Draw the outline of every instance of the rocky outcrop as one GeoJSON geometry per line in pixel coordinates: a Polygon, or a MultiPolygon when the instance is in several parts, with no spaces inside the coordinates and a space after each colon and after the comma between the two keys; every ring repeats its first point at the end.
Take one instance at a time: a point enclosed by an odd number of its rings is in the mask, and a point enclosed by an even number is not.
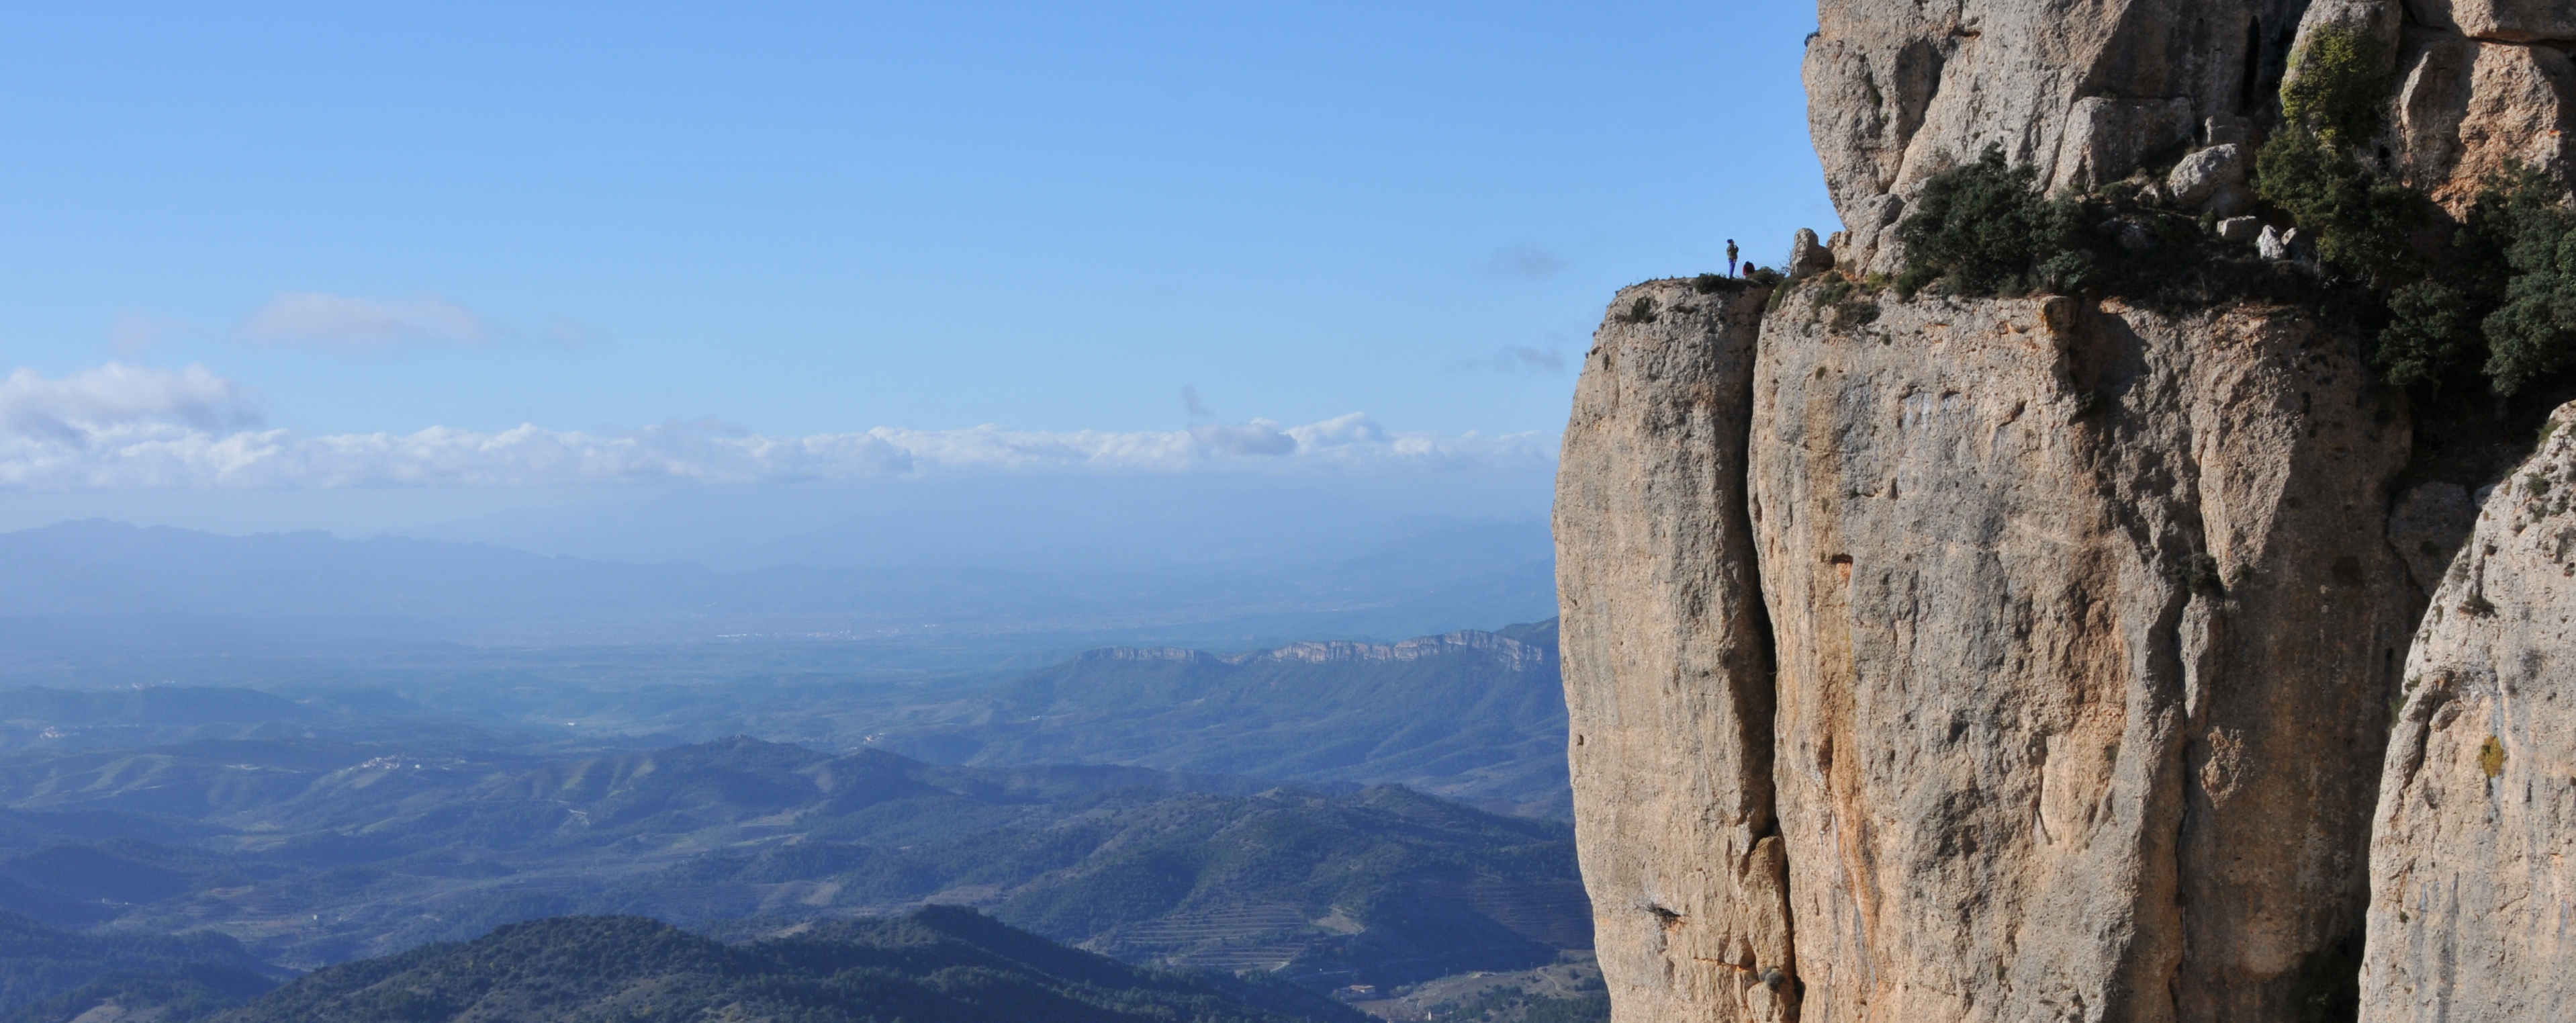
{"type": "Polygon", "coordinates": [[[2392,170],[2401,181],[2428,192],[2454,215],[2464,214],[2483,179],[2512,161],[2558,172],[2566,169],[2567,131],[2576,101],[2576,65],[2558,48],[2480,40],[2442,31],[2415,30],[2407,33],[2389,128],[2392,170]]]}
{"type": "Polygon", "coordinates": [[[1887,236],[1924,179],[1996,145],[2013,161],[2034,164],[2050,187],[2089,186],[2122,178],[2148,161],[2167,161],[2197,142],[2245,141],[2207,136],[2213,117],[2222,127],[2269,110],[2305,0],[2085,0],[2069,5],[2000,0],[1821,0],[1818,34],[1810,39],[1804,66],[1811,130],[1839,216],[1851,235],[1845,259],[1871,270],[1894,270],[1899,263],[1887,236]]]}
{"type": "Polygon", "coordinates": [[[1621,291],[1588,356],[1565,438],[1555,513],[1559,548],[1560,642],[1570,715],[1569,753],[1583,873],[1595,907],[1597,955],[1622,1023],[1795,1020],[1800,986],[1788,922],[1786,862],[1774,818],[1771,773],[1771,656],[1745,508],[1744,461],[1755,341],[1767,289],[1745,287],[1703,294],[1679,282],[1656,282],[1621,291]]]}
{"type": "Polygon", "coordinates": [[[2511,163],[2565,170],[2576,6],[2535,0],[2076,0],[1824,0],[1806,61],[1811,127],[1845,230],[1825,252],[1802,235],[1791,279],[1754,331],[1753,291],[1719,304],[1671,281],[1622,292],[1585,368],[1560,470],[1557,531],[1579,838],[1617,1020],[2257,1021],[2350,1018],[2395,1021],[2545,1018],[2576,995],[2576,694],[2560,694],[2576,595],[2576,405],[2530,466],[2478,497],[2444,471],[2395,486],[2414,449],[2406,399],[2372,381],[2359,324],[2309,308],[2248,302],[2198,309],[2097,297],[1888,299],[1865,275],[1902,266],[1892,232],[1926,179],[1995,145],[2054,189],[2132,179],[2275,259],[2312,257],[2312,238],[2251,216],[2248,169],[2280,121],[2279,84],[2386,81],[2384,131],[2359,141],[2367,117],[2338,117],[2329,137],[2462,214],[2487,176],[2511,163]]]}
{"type": "Polygon", "coordinates": [[[2576,783],[2576,693],[2566,660],[2576,649],[2576,515],[2576,405],[2559,409],[2543,447],[2487,496],[2470,542],[2451,563],[2405,664],[2407,695],[2391,741],[2375,822],[2362,1019],[2375,1023],[2563,1018],[2576,993],[2576,783]]]}
{"type": "MultiPolygon", "coordinates": [[[[2560,46],[2576,38],[2576,7],[2538,0],[2088,0],[2070,7],[2003,0],[1823,0],[1804,69],[1813,139],[1847,237],[1838,256],[1857,269],[1893,272],[1903,264],[1891,233],[1926,178],[1998,145],[2013,162],[2033,164],[2049,189],[2087,188],[2171,164],[2197,146],[2256,143],[2278,113],[2276,96],[2300,46],[2328,28],[2376,39],[2391,82],[2386,132],[2365,148],[2407,184],[2426,190],[2455,215],[2463,213],[2482,178],[2513,160],[2558,171],[2567,165],[2576,71],[2560,46]]],[[[2221,216],[2233,215],[2251,196],[2232,193],[2221,216]]]]}
{"type": "Polygon", "coordinates": [[[2373,395],[2352,341],[2297,309],[2252,307],[2176,316],[2065,298],[1892,304],[1864,327],[1839,330],[1795,296],[1765,327],[1755,380],[1751,512],[1778,651],[1776,786],[1790,862],[1794,930],[1810,1019],[2287,1019],[2310,963],[2361,929],[2369,797],[2408,622],[2405,568],[2382,540],[2385,485],[2408,451],[2404,420],[2373,395]]]}
{"type": "Polygon", "coordinates": [[[2515,42],[2576,41],[2576,10],[2561,0],[2407,0],[2405,6],[2416,21],[2469,37],[2515,42]]]}

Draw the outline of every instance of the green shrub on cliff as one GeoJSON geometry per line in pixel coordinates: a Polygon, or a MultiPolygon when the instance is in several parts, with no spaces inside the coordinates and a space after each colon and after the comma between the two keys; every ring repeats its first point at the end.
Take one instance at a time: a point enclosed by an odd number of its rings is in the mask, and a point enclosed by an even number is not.
{"type": "Polygon", "coordinates": [[[2542,380],[2576,368],[2576,214],[2567,207],[2565,185],[2534,169],[2515,167],[2500,181],[2492,178],[2479,215],[2472,215],[2469,234],[2496,247],[2509,270],[2499,307],[2482,321],[2488,355],[2482,368],[2497,394],[2510,396],[2542,380]]]}
{"type": "Polygon", "coordinates": [[[2319,132],[2293,123],[2276,132],[2257,155],[2258,194],[2315,236],[2317,257],[2327,265],[2383,282],[2406,276],[2412,259],[2411,235],[2430,213],[2429,201],[2419,194],[2369,170],[2353,157],[2348,147],[2337,143],[2338,131],[2319,132]]]}
{"type": "Polygon", "coordinates": [[[2356,150],[2381,132],[2391,74],[2385,42],[2356,30],[2328,29],[2316,32],[2296,54],[2280,96],[2285,122],[2260,150],[2257,169],[2259,196],[2313,235],[2320,262],[2382,291],[2387,318],[2373,345],[2372,361],[2387,382],[2453,402],[2476,398],[2478,376],[2496,396],[2508,397],[2576,371],[2576,211],[2569,210],[2565,183],[2537,169],[2514,165],[2485,179],[2476,205],[2437,255],[2417,253],[2416,234],[2437,216],[2428,198],[2367,165],[2356,150]]]}
{"type": "Polygon", "coordinates": [[[2342,146],[2358,145],[2376,133],[2384,113],[2389,83],[2389,55],[2384,41],[2349,27],[2320,28],[2294,56],[2280,96],[2286,120],[2304,126],[2342,146]]]}
{"type": "Polygon", "coordinates": [[[2397,288],[2389,298],[2391,321],[2379,334],[2372,360],[2386,382],[2401,387],[2426,387],[2438,393],[2447,384],[2481,363],[2486,346],[2479,330],[2479,315],[2469,295],[2442,280],[2426,279],[2397,288]]]}
{"type": "Polygon", "coordinates": [[[2419,275],[2412,249],[2412,234],[2433,215],[2426,197],[2370,169],[2353,152],[2379,133],[2385,114],[2390,80],[2386,43],[2356,29],[2328,28],[2317,31],[2295,55],[2281,94],[2284,122],[2257,154],[2257,185],[2261,199],[2289,215],[2314,237],[2318,258],[2328,266],[2365,277],[2383,287],[2419,275]]]}
{"type": "Polygon", "coordinates": [[[2389,321],[2377,338],[2371,360],[2388,383],[2421,390],[2433,398],[2472,398],[2482,390],[2508,397],[2576,368],[2576,245],[2576,212],[2567,208],[2567,186],[2541,170],[2512,164],[2484,181],[2479,197],[2441,257],[2423,277],[2396,287],[2388,296],[2389,321]]]}
{"type": "Polygon", "coordinates": [[[1907,267],[1896,283],[1900,295],[1909,297],[1922,286],[1941,279],[1953,293],[1984,296],[2022,292],[2033,286],[2071,288],[2086,284],[2098,265],[2096,257],[2080,243],[2084,236],[2082,204],[2071,198],[2050,201],[2039,193],[2035,167],[2009,164],[2000,147],[1989,147],[1979,159],[1929,177],[1897,233],[1907,256],[1907,267]]]}
{"type": "Polygon", "coordinates": [[[1988,148],[1980,159],[1930,177],[1898,231],[1910,264],[1905,276],[1920,284],[1929,273],[1946,278],[1954,290],[1964,294],[1993,294],[2015,285],[2031,265],[2031,244],[2040,216],[2033,166],[2009,167],[2000,148],[1988,148]]]}

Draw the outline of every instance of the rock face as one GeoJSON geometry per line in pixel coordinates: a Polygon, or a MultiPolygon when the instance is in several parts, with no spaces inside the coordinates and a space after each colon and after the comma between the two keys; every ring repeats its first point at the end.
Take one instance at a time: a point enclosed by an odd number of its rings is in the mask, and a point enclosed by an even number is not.
{"type": "Polygon", "coordinates": [[[1838,213],[1850,233],[1843,259],[1871,272],[1902,269],[1891,231],[1926,178],[1999,145],[2012,161],[2034,164],[2048,188],[2089,187],[2170,164],[2195,145],[2261,142],[2242,128],[2277,118],[2277,91],[2301,42],[2331,27],[2379,39],[2393,72],[2387,132],[2369,147],[2401,180],[2430,192],[2454,214],[2463,213],[2481,178],[2512,160],[2556,170],[2567,166],[2569,132],[2576,120],[2576,67],[2557,45],[2576,38],[2576,6],[2545,0],[2087,0],[2070,5],[2012,0],[1823,0],[1804,64],[1811,130],[1838,213]]]}
{"type": "Polygon", "coordinates": [[[2567,661],[2576,648],[2576,514],[2576,405],[2553,415],[2554,431],[2539,451],[2487,497],[2470,541],[2451,564],[2406,663],[2407,697],[2394,732],[2377,808],[2361,1019],[2373,1022],[2563,1019],[2576,991],[2576,793],[2576,693],[2567,661]]]}
{"type": "Polygon", "coordinates": [[[2417,21],[2471,37],[2517,42],[2576,39],[2576,9],[2560,0],[2407,0],[2406,7],[2417,21]]]}
{"type": "Polygon", "coordinates": [[[2407,32],[2389,130],[2394,173],[2405,183],[2426,190],[2454,215],[2464,213],[2482,178],[2512,160],[2558,172],[2566,169],[2566,135],[2576,94],[2576,66],[2556,48],[2487,41],[2447,32],[2417,29],[2407,32]]]}
{"type": "Polygon", "coordinates": [[[2270,109],[2305,0],[2092,0],[2053,4],[2016,0],[1821,0],[1818,34],[1809,41],[1805,69],[1811,130],[1838,213],[1851,234],[1849,259],[1871,270],[1895,270],[1898,260],[1886,236],[1924,180],[1997,144],[2014,161],[2035,164],[2051,187],[2086,186],[2120,179],[2147,161],[2169,159],[2202,138],[2211,117],[2229,122],[2270,109]]]}
{"type": "Polygon", "coordinates": [[[2063,299],[1893,304],[1865,327],[1837,331],[1794,296],[1766,324],[1754,384],[1751,513],[1778,654],[1776,786],[1789,857],[1796,950],[1810,1019],[2289,1019],[2309,966],[2361,929],[2369,802],[2411,601],[2403,565],[2383,542],[2384,484],[2408,451],[2404,421],[2374,400],[2352,344],[2291,309],[2230,309],[2180,317],[2063,299]]]}
{"type": "Polygon", "coordinates": [[[1583,873],[1595,905],[1597,955],[1620,1019],[1632,1023],[1797,1019],[1797,984],[1786,902],[1786,867],[1773,809],[1771,773],[1771,659],[1744,500],[1744,455],[1755,339],[1767,290],[1752,287],[1703,295],[1676,281],[1623,290],[1586,361],[1565,443],[1556,508],[1572,775],[1583,873]]]}
{"type": "MultiPolygon", "coordinates": [[[[2245,170],[2279,121],[2278,89],[2302,43],[2350,33],[2387,74],[2385,131],[2353,151],[2464,212],[2484,177],[2511,162],[2566,170],[2576,3],[2546,0],[1824,0],[1805,66],[1814,138],[1845,229],[1826,252],[1804,235],[1785,295],[1702,296],[1673,281],[1623,291],[1586,364],[1560,470],[1557,529],[1579,841],[1617,1020],[2281,1022],[2352,1017],[2391,1021],[2549,1019],[2576,991],[2576,697],[2560,664],[2576,635],[2576,405],[2538,457],[2486,497],[2449,482],[2394,490],[2413,443],[2404,401],[2372,383],[2360,329],[2294,306],[2140,307],[2100,298],[1882,300],[1853,278],[1903,265],[1891,233],[1926,178],[1997,145],[2052,187],[2089,187],[2139,171],[2219,218],[2248,201],[2245,170]]],[[[2224,236],[2274,259],[2312,260],[2311,239],[2252,218],[2223,221],[2224,236]]]]}

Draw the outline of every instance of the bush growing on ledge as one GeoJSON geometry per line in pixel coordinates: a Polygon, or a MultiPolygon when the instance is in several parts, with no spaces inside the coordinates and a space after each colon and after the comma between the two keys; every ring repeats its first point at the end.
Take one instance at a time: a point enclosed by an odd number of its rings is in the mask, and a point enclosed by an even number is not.
{"type": "Polygon", "coordinates": [[[2080,205],[2070,199],[2053,202],[2040,196],[2033,166],[2009,166],[2000,147],[1989,147],[1978,160],[1929,177],[1897,234],[1907,257],[1907,268],[1895,283],[1900,296],[1910,298],[1919,288],[1937,279],[1962,295],[1992,295],[2025,291],[2034,280],[2060,287],[2075,285],[2094,267],[2092,255],[2071,243],[2079,232],[2080,205]]]}
{"type": "Polygon", "coordinates": [[[2291,123],[2302,125],[2343,147],[2360,144],[2379,129],[2389,85],[2388,54],[2382,40],[2351,28],[2323,27],[2295,54],[2281,93],[2283,113],[2291,123]]]}
{"type": "Polygon", "coordinates": [[[2500,305],[2482,324],[2488,354],[2482,368],[2497,394],[2511,396],[2544,378],[2557,376],[2576,366],[2576,214],[2566,206],[2566,188],[2544,173],[2515,166],[2501,182],[2490,178],[2490,188],[2479,204],[2486,216],[2471,216],[2471,242],[2483,241],[2497,249],[2509,270],[2500,305]]]}
{"type": "Polygon", "coordinates": [[[2318,132],[2292,124],[2276,132],[2257,155],[2258,195],[2316,235],[2317,256],[2326,264],[2383,282],[2407,275],[2412,260],[2411,235],[2430,213],[2429,199],[2368,170],[2335,140],[2340,132],[2318,132]]]}
{"type": "Polygon", "coordinates": [[[2388,297],[2389,321],[2377,336],[2371,360],[2388,384],[2417,389],[2436,399],[2473,397],[2481,390],[2508,397],[2576,367],[2576,250],[2567,245],[2576,230],[2576,212],[2567,208],[2567,187],[2543,171],[2511,164],[2483,181],[2480,195],[2441,258],[2424,277],[2396,287],[2388,297]]]}
{"type": "Polygon", "coordinates": [[[2368,169],[2352,153],[2379,132],[2384,117],[2389,75],[2385,43],[2374,37],[2348,28],[2324,28],[2296,53],[2280,95],[2285,122],[2258,153],[2256,175],[2259,196],[2315,235],[2318,258],[2326,264],[2363,275],[2382,287],[2410,275],[2411,235],[2431,214],[2427,198],[2368,169]]]}

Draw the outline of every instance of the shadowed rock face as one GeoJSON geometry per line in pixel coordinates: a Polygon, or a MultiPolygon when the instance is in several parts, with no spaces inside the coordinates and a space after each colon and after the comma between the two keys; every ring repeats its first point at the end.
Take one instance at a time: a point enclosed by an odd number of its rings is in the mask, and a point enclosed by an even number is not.
{"type": "Polygon", "coordinates": [[[2083,1006],[2080,1019],[2286,1019],[2308,964],[2360,929],[2371,787],[2413,596],[2402,564],[2382,540],[2385,483],[2406,458],[2404,420],[2372,397],[2353,342],[2292,309],[2234,308],[2178,317],[2063,298],[1892,304],[1868,327],[1834,330],[1796,295],[1766,323],[1753,386],[1751,512],[1778,650],[1777,787],[1809,1019],[2030,1019],[2083,1006]]]}
{"type": "Polygon", "coordinates": [[[2576,942],[2568,932],[2576,913],[2576,765],[2576,694],[2565,660],[2576,647],[2576,511],[2576,405],[2558,410],[2550,439],[2487,497],[2470,542],[2452,563],[2417,636],[2406,666],[2407,697],[2393,734],[2377,809],[2361,1018],[2372,1023],[2561,1018],[2576,1000],[2576,942]]]}
{"type": "Polygon", "coordinates": [[[1797,972],[1790,945],[1785,863],[1773,813],[1770,764],[1771,664],[1744,502],[1744,454],[1755,338],[1767,288],[1700,295],[1679,282],[1655,282],[1621,291],[1586,363],[1566,437],[1556,508],[1562,606],[1568,610],[1560,635],[1570,714],[1569,752],[1583,874],[1594,901],[1598,958],[1621,1021],[1796,1020],[1797,972]]]}

